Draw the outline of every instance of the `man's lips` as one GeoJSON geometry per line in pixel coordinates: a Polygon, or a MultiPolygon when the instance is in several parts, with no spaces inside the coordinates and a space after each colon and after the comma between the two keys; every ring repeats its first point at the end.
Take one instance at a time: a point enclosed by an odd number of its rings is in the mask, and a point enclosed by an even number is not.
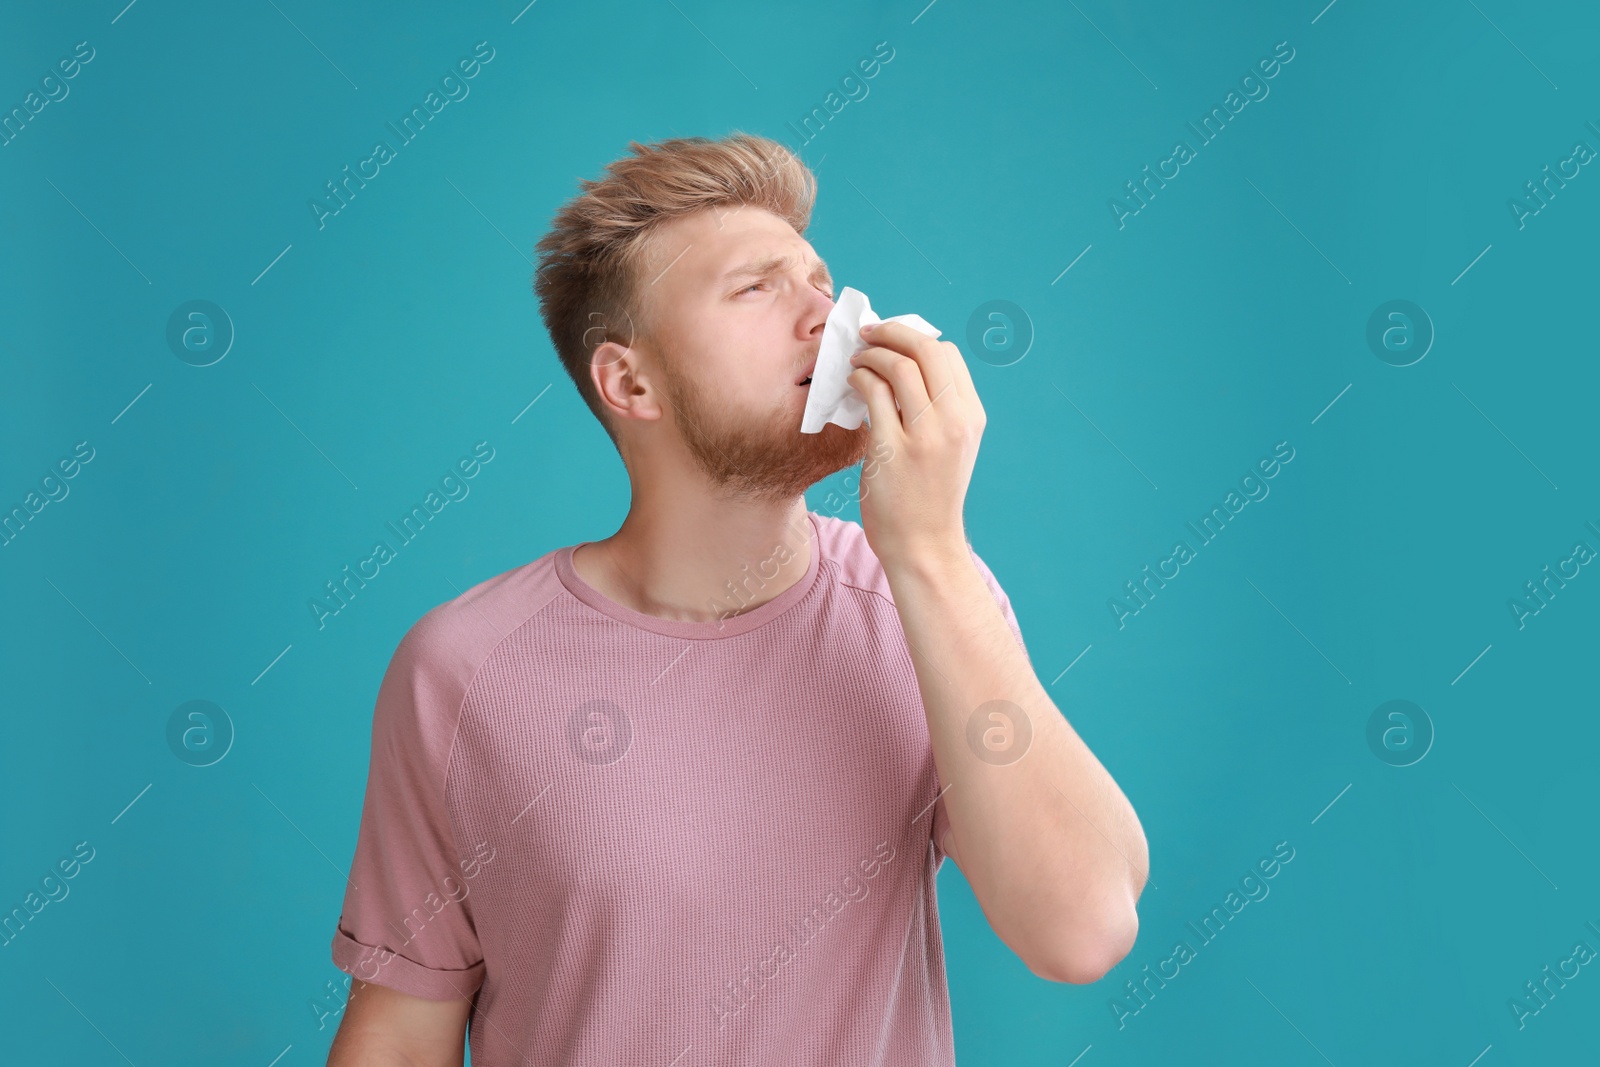
{"type": "Polygon", "coordinates": [[[796,385],[808,385],[814,372],[817,360],[814,357],[801,374],[796,380],[796,385]]]}

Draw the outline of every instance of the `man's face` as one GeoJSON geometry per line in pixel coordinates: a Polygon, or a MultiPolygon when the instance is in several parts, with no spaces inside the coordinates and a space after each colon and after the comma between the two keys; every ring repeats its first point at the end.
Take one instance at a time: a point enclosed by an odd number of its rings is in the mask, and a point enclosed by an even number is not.
{"type": "Polygon", "coordinates": [[[641,288],[652,315],[655,360],[670,417],[687,450],[714,485],[740,496],[789,500],[828,475],[863,461],[870,443],[870,426],[847,430],[830,423],[817,435],[799,432],[809,387],[797,384],[814,364],[835,291],[826,267],[810,246],[785,220],[753,205],[705,210],[663,226],[654,234],[641,288]]]}

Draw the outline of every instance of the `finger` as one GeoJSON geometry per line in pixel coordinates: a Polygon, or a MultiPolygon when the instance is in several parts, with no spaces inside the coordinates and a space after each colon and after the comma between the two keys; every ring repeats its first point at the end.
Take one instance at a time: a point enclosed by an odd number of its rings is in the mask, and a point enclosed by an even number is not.
{"type": "Polygon", "coordinates": [[[900,411],[896,409],[894,393],[889,383],[870,368],[858,367],[847,376],[847,381],[862,395],[868,406],[871,433],[875,440],[885,442],[895,447],[904,445],[905,435],[900,411]]]}
{"type": "Polygon", "coordinates": [[[947,352],[943,350],[941,342],[903,323],[893,322],[882,322],[865,327],[862,335],[869,345],[888,348],[915,361],[921,371],[927,396],[934,397],[947,390],[958,396],[964,391],[947,352]]]}
{"type": "Polygon", "coordinates": [[[970,365],[957,345],[952,342],[939,342],[949,354],[951,363],[956,369],[957,392],[964,397],[976,397],[977,393],[975,382],[972,376],[970,365]]]}
{"type": "Polygon", "coordinates": [[[925,410],[930,404],[922,372],[916,361],[885,348],[869,347],[857,353],[851,360],[852,366],[868,368],[892,386],[892,396],[899,404],[900,408],[913,414],[925,410]]]}

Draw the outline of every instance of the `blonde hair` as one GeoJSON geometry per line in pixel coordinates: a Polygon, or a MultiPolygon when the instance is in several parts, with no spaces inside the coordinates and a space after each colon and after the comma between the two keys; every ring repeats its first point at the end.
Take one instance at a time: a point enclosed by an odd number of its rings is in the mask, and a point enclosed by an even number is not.
{"type": "Polygon", "coordinates": [[[603,179],[578,181],[581,193],[564,204],[553,219],[550,231],[535,245],[540,259],[532,281],[542,318],[561,363],[615,446],[618,437],[607,419],[589,373],[592,353],[605,340],[631,346],[636,337],[650,338],[652,326],[640,274],[648,263],[649,237],[660,224],[709,208],[746,204],[769,210],[803,234],[809,223],[816,193],[816,179],[808,167],[782,143],[737,131],[722,140],[693,137],[668,139],[645,145],[630,141],[631,154],[608,164],[603,179]]]}

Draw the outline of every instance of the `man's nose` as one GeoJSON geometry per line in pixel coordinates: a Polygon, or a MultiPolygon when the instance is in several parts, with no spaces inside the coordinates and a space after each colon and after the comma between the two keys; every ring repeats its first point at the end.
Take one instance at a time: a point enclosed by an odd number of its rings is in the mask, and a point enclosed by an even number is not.
{"type": "Polygon", "coordinates": [[[820,291],[817,294],[820,300],[822,311],[822,317],[824,321],[836,305],[836,301],[820,291]]]}

